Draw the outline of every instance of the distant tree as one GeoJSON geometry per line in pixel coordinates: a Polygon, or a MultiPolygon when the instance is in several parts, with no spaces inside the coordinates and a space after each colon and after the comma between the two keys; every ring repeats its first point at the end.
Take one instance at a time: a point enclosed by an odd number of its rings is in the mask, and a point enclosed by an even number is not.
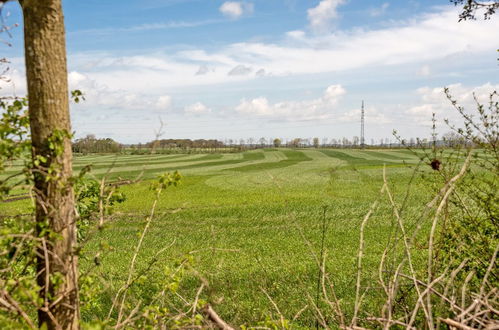
{"type": "Polygon", "coordinates": [[[499,0],[487,1],[465,0],[451,0],[449,1],[457,6],[463,6],[462,12],[459,15],[459,21],[466,20],[475,20],[476,18],[477,11],[482,10],[484,11],[484,19],[489,19],[499,8],[499,0]]]}
{"type": "Polygon", "coordinates": [[[459,147],[463,146],[466,142],[465,138],[461,135],[453,131],[452,131],[443,135],[443,140],[446,147],[452,148],[459,147]]]}
{"type": "Polygon", "coordinates": [[[425,147],[429,147],[431,143],[430,142],[427,138],[425,138],[421,140],[421,144],[425,147]]]}
{"type": "Polygon", "coordinates": [[[358,146],[359,144],[360,138],[358,136],[354,136],[353,139],[353,144],[354,146],[358,146]]]}
{"type": "Polygon", "coordinates": [[[313,140],[313,147],[315,148],[319,148],[320,144],[319,138],[318,137],[314,137],[313,140]]]}
{"type": "Polygon", "coordinates": [[[279,148],[281,145],[281,141],[282,143],[281,139],[277,138],[276,137],[273,141],[273,143],[274,147],[279,148]]]}
{"type": "Polygon", "coordinates": [[[265,138],[263,137],[262,136],[259,140],[259,143],[261,147],[265,147],[267,142],[265,138]]]}
{"type": "Polygon", "coordinates": [[[289,142],[291,143],[289,143],[291,147],[296,148],[300,146],[301,140],[300,138],[294,138],[294,139],[289,142]]]}

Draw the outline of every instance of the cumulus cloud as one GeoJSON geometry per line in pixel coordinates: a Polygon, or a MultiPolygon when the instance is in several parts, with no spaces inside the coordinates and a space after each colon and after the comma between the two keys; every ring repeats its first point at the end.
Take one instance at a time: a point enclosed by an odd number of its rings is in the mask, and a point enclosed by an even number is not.
{"type": "MultiPolygon", "coordinates": [[[[406,113],[417,122],[427,125],[431,125],[432,114],[435,113],[438,120],[448,119],[455,122],[459,122],[459,115],[450,102],[444,93],[444,88],[438,87],[439,88],[422,87],[417,90],[417,93],[420,97],[420,103],[408,109],[406,113]]],[[[489,83],[473,87],[463,85],[459,83],[450,85],[448,87],[453,98],[456,100],[458,105],[463,107],[469,113],[476,113],[477,106],[474,99],[475,96],[482,104],[487,103],[490,93],[495,90],[499,90],[499,84],[494,85],[489,83]]]]}
{"type": "Polygon", "coordinates": [[[254,7],[253,3],[245,2],[230,1],[226,1],[220,6],[219,10],[223,15],[232,19],[238,19],[244,15],[253,13],[254,7]]]}
{"type": "Polygon", "coordinates": [[[253,70],[263,68],[274,76],[281,76],[323,73],[348,70],[374,66],[381,67],[389,65],[413,65],[415,74],[424,62],[431,66],[433,61],[457,54],[461,57],[475,58],[486,52],[494,52],[499,41],[499,35],[489,31],[499,30],[499,20],[457,22],[458,11],[450,6],[437,12],[423,15],[404,22],[397,22],[390,26],[370,31],[354,30],[311,36],[298,32],[290,34],[295,37],[290,44],[289,32],[281,42],[270,43],[260,42],[243,42],[226,45],[214,51],[202,49],[182,50],[172,53],[158,52],[132,56],[122,56],[106,53],[78,53],[71,56],[73,70],[90,75],[97,81],[116,90],[146,93],[158,93],[171,88],[202,85],[211,85],[257,78],[253,70]],[[229,80],[227,72],[231,72],[229,80]]]}
{"type": "Polygon", "coordinates": [[[211,109],[207,107],[207,106],[200,102],[198,102],[193,104],[192,104],[185,107],[184,110],[185,113],[198,115],[203,114],[210,113],[211,111],[211,109]]]}
{"type": "Polygon", "coordinates": [[[156,102],[155,106],[157,109],[164,110],[171,108],[172,104],[172,100],[171,96],[165,95],[161,95],[163,96],[159,96],[156,102]]]}
{"type": "Polygon", "coordinates": [[[150,95],[138,92],[133,92],[111,88],[105,84],[99,83],[88,75],[75,71],[71,71],[68,75],[68,81],[70,89],[77,89],[82,90],[85,95],[85,102],[79,103],[78,108],[83,109],[107,109],[130,110],[148,110],[163,111],[172,108],[172,98],[168,95],[150,95]]]}
{"type": "Polygon", "coordinates": [[[278,119],[291,121],[302,120],[314,120],[331,118],[335,117],[335,113],[338,103],[342,96],[346,94],[346,90],[340,85],[330,85],[320,98],[301,101],[285,101],[272,104],[267,98],[263,97],[256,98],[249,100],[243,99],[235,109],[238,113],[243,115],[278,119]]]}
{"type": "Polygon", "coordinates": [[[196,102],[196,103],[184,107],[184,112],[189,114],[198,115],[206,114],[211,112],[211,109],[207,107],[207,106],[200,102],[196,102]]]}
{"type": "Polygon", "coordinates": [[[247,75],[252,72],[252,69],[253,68],[242,65],[238,65],[228,72],[229,77],[230,76],[247,75]]]}
{"type": "MultiPolygon", "coordinates": [[[[283,40],[272,42],[244,42],[229,44],[212,51],[200,48],[170,52],[158,51],[145,53],[141,55],[125,55],[106,52],[78,52],[71,55],[69,80],[72,89],[78,88],[85,92],[87,101],[77,105],[76,109],[104,109],[108,108],[128,110],[150,109],[164,112],[169,103],[165,97],[176,88],[184,88],[211,85],[218,89],[220,84],[246,81],[257,78],[264,72],[259,70],[264,67],[266,76],[271,72],[273,77],[278,77],[343,71],[376,66],[383,70],[389,65],[412,65],[413,72],[423,74],[432,73],[421,64],[433,68],[433,62],[453,55],[477,59],[483,54],[494,54],[499,40],[499,35],[489,32],[499,30],[499,20],[457,22],[457,9],[449,6],[435,12],[414,17],[410,20],[396,22],[387,27],[370,30],[337,31],[320,35],[311,35],[297,31],[283,35],[283,40]]],[[[303,113],[310,114],[312,100],[299,102],[284,101],[277,105],[264,98],[253,102],[250,98],[239,110],[252,109],[255,113],[286,112],[300,119],[299,105],[304,108],[303,113]]],[[[420,103],[410,106],[411,112],[398,111],[414,121],[423,118],[429,121],[433,109],[440,107],[434,101],[426,102],[422,99],[420,103]]],[[[11,73],[18,95],[25,95],[24,62],[14,58],[11,73]]],[[[320,117],[320,111],[304,118],[320,117]]],[[[5,93],[8,89],[2,89],[0,93],[5,93]]]]}
{"type": "Polygon", "coordinates": [[[322,32],[327,30],[330,26],[332,20],[338,18],[337,7],[345,3],[345,0],[321,0],[319,4],[315,7],[311,8],[307,11],[309,23],[311,28],[316,31],[322,32]]]}

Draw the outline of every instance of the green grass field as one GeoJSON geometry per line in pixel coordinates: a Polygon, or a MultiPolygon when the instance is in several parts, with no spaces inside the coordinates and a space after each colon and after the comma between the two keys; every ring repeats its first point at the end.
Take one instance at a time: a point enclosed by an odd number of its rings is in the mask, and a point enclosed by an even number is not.
{"type": "MultiPolygon", "coordinates": [[[[110,180],[133,179],[141,174],[143,181],[119,188],[127,197],[126,202],[117,206],[106,229],[91,238],[84,250],[81,263],[84,270],[92,266],[94,255],[104,240],[112,249],[101,256],[101,265],[93,271],[114,290],[124,283],[133,251],[154,199],[149,180],[164,172],[179,170],[183,177],[182,185],[168,189],[161,195],[152,224],[139,255],[138,270],[144,269],[158,250],[170,245],[149,272],[148,278],[131,288],[130,299],[146,304],[158,288],[156,283],[165,278],[164,267],[171,267],[187,255],[192,256],[194,272],[186,273],[178,291],[187,299],[193,299],[203,277],[209,284],[200,297],[213,304],[224,319],[234,325],[253,325],[268,318],[277,319],[276,311],[264,291],[272,298],[286,318],[291,319],[300,310],[309,305],[295,322],[297,326],[312,327],[315,318],[309,297],[315,297],[318,272],[314,254],[319,254],[324,219],[326,224],[325,247],[327,254],[326,268],[335,284],[336,292],[347,313],[351,313],[355,290],[355,280],[360,223],[374,201],[379,199],[379,206],[367,224],[363,282],[366,287],[376,282],[379,258],[394,229],[392,211],[386,197],[380,198],[384,166],[398,205],[405,204],[403,217],[408,220],[415,219],[432,195],[428,193],[431,188],[418,174],[412,179],[418,158],[403,151],[377,151],[314,149],[269,149],[218,155],[98,155],[76,157],[74,161],[75,171],[89,164],[93,165],[92,175],[101,179],[105,174],[110,180]]],[[[113,296],[101,294],[91,309],[83,311],[86,319],[105,318],[113,296]]],[[[0,204],[0,213],[12,214],[25,212],[30,200],[0,204]]],[[[374,306],[377,296],[375,288],[366,295],[366,306],[374,306]]]]}

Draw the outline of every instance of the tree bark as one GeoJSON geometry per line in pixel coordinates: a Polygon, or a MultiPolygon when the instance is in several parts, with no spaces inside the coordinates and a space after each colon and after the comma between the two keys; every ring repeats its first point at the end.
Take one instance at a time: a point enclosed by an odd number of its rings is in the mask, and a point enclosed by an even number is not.
{"type": "Polygon", "coordinates": [[[20,0],[24,17],[25,55],[33,160],[43,156],[40,166],[35,166],[34,171],[36,206],[36,218],[38,233],[43,242],[40,246],[37,262],[37,280],[40,287],[40,295],[44,301],[43,306],[38,310],[39,326],[45,325],[49,329],[79,329],[78,272],[78,259],[75,251],[76,239],[76,220],[73,191],[71,181],[72,171],[71,167],[72,159],[71,143],[69,135],[71,131],[70,125],[64,21],[61,0],[20,0]],[[62,280],[60,284],[54,283],[58,278],[62,280]],[[57,144],[64,148],[57,151],[57,144]],[[62,139],[57,142],[57,136],[62,139]]]}

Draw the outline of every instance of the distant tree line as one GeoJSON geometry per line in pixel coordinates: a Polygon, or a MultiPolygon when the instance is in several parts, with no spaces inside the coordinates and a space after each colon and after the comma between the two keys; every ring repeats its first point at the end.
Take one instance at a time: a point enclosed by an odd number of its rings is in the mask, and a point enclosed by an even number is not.
{"type": "Polygon", "coordinates": [[[76,139],[72,144],[72,148],[74,153],[88,154],[89,153],[120,153],[124,147],[119,143],[110,138],[96,138],[95,135],[88,135],[84,138],[76,139]]]}
{"type": "Polygon", "coordinates": [[[157,140],[146,143],[146,148],[158,148],[162,149],[173,148],[187,149],[194,148],[218,148],[226,146],[223,142],[213,139],[208,140],[202,139],[193,140],[189,139],[160,139],[162,140],[157,140]]]}
{"type": "Polygon", "coordinates": [[[394,140],[387,138],[382,138],[378,140],[371,139],[369,143],[361,145],[359,136],[355,136],[350,139],[345,137],[341,138],[295,138],[291,139],[271,138],[252,138],[235,140],[230,138],[223,141],[212,139],[167,139],[155,140],[145,143],[131,144],[127,145],[119,143],[110,138],[96,138],[94,134],[73,141],[73,152],[82,154],[95,153],[125,153],[138,154],[159,153],[163,154],[180,153],[204,153],[237,152],[248,150],[266,148],[377,148],[404,148],[408,146],[415,148],[437,146],[450,148],[464,146],[465,140],[458,134],[454,132],[448,132],[440,140],[411,138],[407,140],[394,140]]]}

